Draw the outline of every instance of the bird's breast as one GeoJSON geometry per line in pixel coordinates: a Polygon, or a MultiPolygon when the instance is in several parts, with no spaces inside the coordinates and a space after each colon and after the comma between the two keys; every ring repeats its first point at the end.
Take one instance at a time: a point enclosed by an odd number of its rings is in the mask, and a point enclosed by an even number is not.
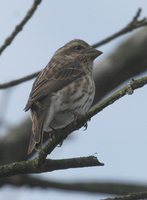
{"type": "Polygon", "coordinates": [[[95,85],[93,79],[90,75],[88,75],[80,78],[66,86],[62,89],[57,92],[52,98],[52,102],[54,109],[54,113],[55,111],[54,117],[51,123],[51,125],[55,128],[61,128],[67,125],[73,121],[75,120],[75,118],[81,115],[84,115],[89,109],[92,104],[94,98],[95,92],[95,85]]]}

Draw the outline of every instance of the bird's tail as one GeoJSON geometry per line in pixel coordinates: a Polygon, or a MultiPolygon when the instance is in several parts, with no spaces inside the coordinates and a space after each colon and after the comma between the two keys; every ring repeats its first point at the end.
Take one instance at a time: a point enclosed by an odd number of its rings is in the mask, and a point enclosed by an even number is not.
{"type": "Polygon", "coordinates": [[[32,152],[35,148],[37,143],[36,142],[34,139],[34,137],[33,132],[30,137],[30,139],[28,149],[28,153],[27,151],[28,155],[32,153],[32,152]]]}
{"type": "Polygon", "coordinates": [[[28,150],[28,154],[29,154],[35,149],[36,145],[40,143],[42,144],[43,141],[40,140],[43,140],[43,129],[44,115],[39,113],[37,114],[34,110],[34,113],[32,110],[32,133],[31,133],[29,145],[28,150]]]}

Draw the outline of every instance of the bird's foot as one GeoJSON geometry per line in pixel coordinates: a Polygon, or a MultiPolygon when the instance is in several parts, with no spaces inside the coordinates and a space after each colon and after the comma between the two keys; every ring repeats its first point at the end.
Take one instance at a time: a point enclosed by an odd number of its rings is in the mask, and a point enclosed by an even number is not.
{"type": "Polygon", "coordinates": [[[87,130],[88,126],[88,122],[85,122],[83,126],[84,127],[84,131],[87,130]]]}

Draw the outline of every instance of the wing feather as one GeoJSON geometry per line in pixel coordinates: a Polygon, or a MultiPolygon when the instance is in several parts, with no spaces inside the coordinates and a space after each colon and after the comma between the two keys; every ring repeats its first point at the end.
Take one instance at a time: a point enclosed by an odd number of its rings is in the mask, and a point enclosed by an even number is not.
{"type": "Polygon", "coordinates": [[[75,62],[73,61],[61,67],[61,65],[55,65],[54,63],[54,67],[50,67],[49,65],[39,74],[35,82],[34,82],[32,90],[29,97],[28,101],[24,110],[26,111],[30,109],[34,103],[39,101],[43,98],[49,95],[51,95],[57,91],[61,89],[68,84],[73,81],[85,74],[85,73],[80,66],[80,64],[79,62],[75,62]]]}

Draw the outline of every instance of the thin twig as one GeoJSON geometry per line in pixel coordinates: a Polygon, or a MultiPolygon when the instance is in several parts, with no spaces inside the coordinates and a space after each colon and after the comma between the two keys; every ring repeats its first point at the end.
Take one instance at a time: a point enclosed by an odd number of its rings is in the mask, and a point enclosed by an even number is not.
{"type": "Polygon", "coordinates": [[[42,166],[38,166],[38,160],[36,159],[28,161],[17,162],[1,166],[0,167],[0,178],[6,177],[14,175],[22,174],[39,173],[50,172],[56,170],[66,169],[73,168],[89,167],[98,166],[103,166],[104,164],[98,161],[98,159],[94,156],[90,156],[86,157],[72,158],[68,159],[54,160],[47,159],[42,166]]]}
{"type": "Polygon", "coordinates": [[[15,28],[12,32],[5,40],[3,44],[0,48],[0,56],[6,48],[10,45],[16,36],[20,31],[22,31],[23,28],[26,23],[28,22],[35,12],[38,6],[41,2],[43,0],[34,0],[34,2],[30,9],[27,12],[25,16],[22,20],[15,28]]]}
{"type": "Polygon", "coordinates": [[[80,118],[75,122],[72,123],[66,127],[58,130],[56,130],[56,134],[54,134],[54,136],[48,143],[40,152],[38,158],[38,163],[41,164],[44,162],[48,154],[50,154],[58,144],[62,143],[65,138],[74,131],[77,130],[86,124],[88,120],[89,120],[95,115],[101,111],[108,106],[114,103],[114,102],[127,94],[132,94],[134,90],[144,86],[146,83],[147,85],[147,77],[146,77],[136,80],[132,80],[128,85],[121,89],[116,92],[111,96],[102,101],[100,104],[96,105],[94,105],[91,109],[86,115],[86,116],[80,118]]]}
{"type": "Polygon", "coordinates": [[[3,84],[0,84],[0,89],[4,89],[12,87],[27,81],[32,79],[36,77],[39,73],[39,71],[34,73],[33,73],[30,75],[25,76],[21,78],[17,79],[14,80],[3,84]]]}
{"type": "Polygon", "coordinates": [[[92,45],[95,49],[96,48],[105,44],[121,36],[134,30],[135,29],[141,28],[142,27],[147,26],[147,19],[145,18],[144,18],[140,20],[139,19],[141,12],[142,11],[141,8],[139,8],[132,20],[132,21],[119,31],[104,39],[99,42],[96,43],[92,45]]]}
{"type": "MultiPolygon", "coordinates": [[[[147,25],[147,23],[146,18],[141,19],[143,20],[138,20],[139,17],[141,13],[141,9],[139,9],[137,13],[131,22],[125,27],[116,33],[112,35],[97,43],[93,44],[93,48],[94,46],[95,48],[103,45],[120,36],[136,29],[147,25]]],[[[28,81],[34,78],[38,75],[39,72],[34,72],[36,73],[31,74],[28,76],[8,82],[1,84],[0,85],[0,89],[4,89],[10,87],[15,86],[22,83],[26,81],[28,81]]]]}

